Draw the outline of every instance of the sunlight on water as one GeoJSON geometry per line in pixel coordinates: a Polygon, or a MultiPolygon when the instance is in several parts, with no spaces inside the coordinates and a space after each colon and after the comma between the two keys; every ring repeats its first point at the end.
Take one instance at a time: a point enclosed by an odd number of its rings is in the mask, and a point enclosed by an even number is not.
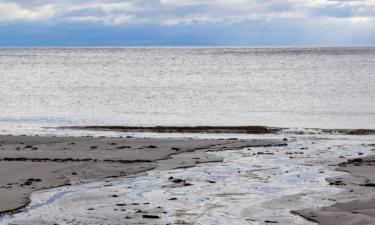
{"type": "Polygon", "coordinates": [[[353,128],[375,128],[375,48],[369,48],[270,48],[266,49],[258,48],[146,48],[112,49],[0,49],[0,129],[14,129],[35,128],[65,125],[202,125],[261,125],[287,127],[353,128]]]}

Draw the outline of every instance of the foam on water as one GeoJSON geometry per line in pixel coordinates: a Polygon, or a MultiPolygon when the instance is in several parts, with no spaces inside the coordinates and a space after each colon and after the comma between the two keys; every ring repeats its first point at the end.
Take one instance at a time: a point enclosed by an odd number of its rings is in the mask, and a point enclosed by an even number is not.
{"type": "Polygon", "coordinates": [[[342,189],[333,186],[329,186],[325,179],[342,173],[326,169],[327,164],[340,156],[349,157],[356,157],[362,152],[364,156],[372,153],[372,147],[366,145],[375,141],[375,136],[357,137],[345,136],[321,136],[311,135],[293,138],[289,136],[290,142],[288,146],[264,148],[249,148],[233,151],[223,151],[210,153],[224,158],[223,162],[219,163],[202,164],[191,168],[171,170],[163,170],[157,169],[140,176],[115,180],[108,182],[99,182],[35,192],[31,195],[32,202],[24,211],[14,215],[2,217],[0,224],[17,223],[36,221],[40,224],[44,222],[54,222],[62,225],[75,223],[86,224],[115,224],[122,223],[131,224],[139,222],[136,217],[149,212],[154,215],[160,215],[160,219],[151,220],[153,224],[164,224],[168,223],[210,225],[245,224],[267,224],[266,221],[276,221],[282,225],[293,224],[307,225],[312,224],[298,216],[290,214],[290,210],[323,206],[333,204],[330,196],[340,193],[342,189]],[[176,186],[169,180],[171,176],[185,180],[193,186],[176,186]],[[127,203],[122,212],[116,203],[127,203]],[[116,198],[109,197],[114,194],[120,197],[116,198]],[[178,198],[171,202],[170,198],[178,198]],[[124,219],[127,215],[131,219],[124,219]],[[132,203],[140,204],[132,206],[132,203]]]}

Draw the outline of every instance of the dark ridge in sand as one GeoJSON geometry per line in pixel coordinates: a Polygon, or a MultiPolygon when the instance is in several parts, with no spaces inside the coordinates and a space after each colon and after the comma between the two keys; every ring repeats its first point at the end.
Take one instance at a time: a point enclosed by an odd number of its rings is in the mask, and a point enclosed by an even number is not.
{"type": "MultiPolygon", "coordinates": [[[[334,134],[351,135],[375,135],[375,130],[373,129],[329,129],[311,128],[304,128],[318,133],[329,134],[334,134]]],[[[303,131],[295,131],[299,134],[303,134],[303,131]]],[[[281,130],[288,130],[284,128],[277,128],[281,130]]]]}
{"type": "MultiPolygon", "coordinates": [[[[280,132],[288,129],[284,128],[261,126],[190,126],[156,126],[152,127],[130,126],[66,126],[58,128],[60,129],[85,130],[104,131],[132,132],[134,133],[138,132],[165,133],[222,133],[245,134],[271,134],[280,132]]],[[[318,132],[330,134],[358,135],[375,135],[375,129],[329,129],[309,128],[305,129],[312,130],[318,132]]],[[[295,131],[298,132],[303,132],[301,131],[295,131]]]]}
{"type": "Polygon", "coordinates": [[[146,132],[169,133],[236,133],[255,134],[259,134],[276,133],[282,129],[280,128],[275,128],[263,126],[197,126],[193,127],[185,126],[161,126],[149,127],[127,126],[74,126],[70,127],[59,127],[62,129],[92,130],[114,131],[127,132],[146,132]]]}
{"type": "Polygon", "coordinates": [[[29,196],[32,191],[101,180],[108,178],[113,178],[141,173],[155,168],[162,169],[169,169],[190,167],[200,163],[222,161],[207,152],[212,151],[236,149],[246,147],[251,147],[281,145],[287,145],[281,140],[243,140],[231,139],[223,140],[183,139],[131,138],[113,138],[101,137],[97,138],[85,137],[41,137],[19,136],[0,136],[0,213],[13,213],[30,203],[29,196]]]}
{"type": "Polygon", "coordinates": [[[375,135],[375,130],[371,129],[322,129],[323,132],[328,133],[335,133],[351,135],[375,135]]]}
{"type": "MultiPolygon", "coordinates": [[[[295,213],[311,221],[313,221],[323,225],[375,225],[375,195],[374,198],[364,199],[359,199],[347,202],[339,203],[319,209],[307,209],[292,212],[295,213]]],[[[329,183],[332,185],[336,185],[348,190],[350,194],[355,196],[357,193],[357,197],[364,193],[375,192],[375,156],[368,157],[351,159],[346,162],[340,163],[337,170],[347,172],[352,176],[345,178],[337,178],[329,183]],[[354,178],[360,178],[362,182],[354,181],[354,178]]],[[[348,193],[344,194],[348,196],[348,193]]]]}

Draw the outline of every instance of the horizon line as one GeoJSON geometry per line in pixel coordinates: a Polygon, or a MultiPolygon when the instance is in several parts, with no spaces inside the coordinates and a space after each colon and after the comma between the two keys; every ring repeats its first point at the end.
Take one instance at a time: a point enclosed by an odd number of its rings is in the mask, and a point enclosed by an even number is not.
{"type": "Polygon", "coordinates": [[[127,49],[136,48],[195,48],[260,48],[258,49],[265,48],[375,48],[375,45],[86,45],[88,46],[82,45],[56,45],[46,46],[42,45],[40,46],[36,45],[24,46],[1,46],[0,44],[0,49],[90,49],[88,48],[94,49],[98,49],[105,48],[109,49],[114,48],[112,49],[121,48],[127,49]]]}

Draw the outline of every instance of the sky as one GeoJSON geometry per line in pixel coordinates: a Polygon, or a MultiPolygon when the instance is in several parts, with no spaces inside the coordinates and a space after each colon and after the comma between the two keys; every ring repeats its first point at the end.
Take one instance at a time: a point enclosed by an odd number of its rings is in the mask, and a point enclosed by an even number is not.
{"type": "Polygon", "coordinates": [[[0,0],[0,47],[55,46],[215,46],[221,45],[230,46],[364,46],[375,45],[375,0],[120,0],[0,0]]]}

